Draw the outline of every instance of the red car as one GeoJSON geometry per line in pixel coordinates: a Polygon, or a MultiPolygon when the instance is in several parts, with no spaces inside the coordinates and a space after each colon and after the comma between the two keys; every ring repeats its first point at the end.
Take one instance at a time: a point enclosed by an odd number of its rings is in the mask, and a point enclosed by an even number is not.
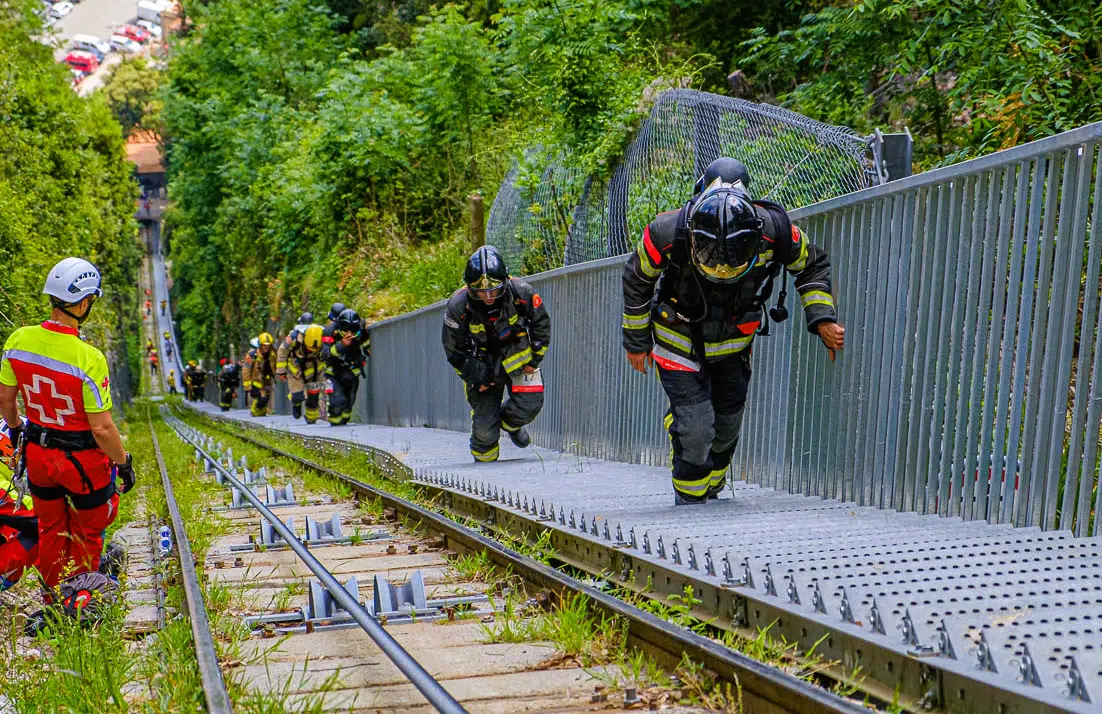
{"type": "Polygon", "coordinates": [[[143,28],[135,25],[128,24],[120,26],[115,33],[128,37],[136,42],[144,44],[151,39],[151,33],[143,28]]]}
{"type": "Polygon", "coordinates": [[[99,65],[97,58],[92,53],[81,51],[72,51],[64,57],[64,62],[74,69],[87,74],[95,72],[99,65]]]}

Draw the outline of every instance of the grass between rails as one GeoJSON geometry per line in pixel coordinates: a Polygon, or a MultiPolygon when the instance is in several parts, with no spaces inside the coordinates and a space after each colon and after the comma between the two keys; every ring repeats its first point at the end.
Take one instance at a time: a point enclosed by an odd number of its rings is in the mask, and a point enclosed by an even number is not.
{"type": "MultiPolygon", "coordinates": [[[[548,641],[556,645],[558,662],[546,662],[547,667],[573,662],[585,667],[612,692],[632,687],[664,702],[678,701],[720,711],[742,712],[742,694],[738,686],[716,680],[714,675],[684,656],[672,677],[647,654],[630,649],[627,642],[625,623],[616,618],[607,618],[593,607],[587,597],[579,593],[553,605],[528,597],[517,577],[494,566],[485,552],[458,555],[450,561],[458,577],[490,583],[490,591],[505,592],[499,599],[500,613],[493,623],[482,625],[488,642],[521,642],[548,641]]],[[[839,663],[827,661],[815,653],[814,645],[808,652],[798,652],[796,644],[774,636],[768,626],[750,637],[717,626],[693,615],[698,604],[691,589],[663,600],[656,595],[609,586],[613,595],[679,626],[718,641],[727,646],[806,681],[827,685],[840,696],[854,697],[862,675],[859,668],[847,673],[847,683],[824,680],[819,676],[839,663]]],[[[486,526],[444,510],[416,485],[384,477],[364,451],[312,449],[293,439],[265,432],[249,431],[251,438],[330,468],[398,496],[433,509],[474,530],[485,531],[486,526]]],[[[535,543],[497,529],[492,536],[514,550],[546,564],[554,564],[555,556],[550,544],[551,531],[543,531],[535,543]]],[[[267,460],[277,457],[236,437],[228,427],[185,410],[180,416],[196,427],[233,439],[234,453],[267,460]]],[[[361,508],[378,516],[384,510],[380,501],[369,499],[361,502],[361,508]]],[[[895,701],[883,708],[891,712],[903,711],[895,701]]],[[[325,484],[336,480],[315,474],[325,484]]],[[[282,458],[281,463],[294,464],[282,458]]]]}
{"type": "MultiPolygon", "coordinates": [[[[252,638],[239,613],[247,608],[236,587],[210,580],[201,566],[214,541],[229,531],[230,523],[209,508],[225,501],[228,491],[210,479],[201,477],[199,466],[192,461],[193,448],[178,438],[157,414],[153,420],[181,514],[199,570],[200,581],[219,659],[235,711],[244,714],[273,714],[287,712],[318,714],[324,711],[323,695],[338,685],[337,674],[310,688],[314,691],[308,696],[299,695],[298,678],[306,676],[304,671],[285,678],[281,686],[262,691],[248,686],[243,674],[245,665],[268,665],[269,657],[282,645],[283,639],[273,641],[272,645],[249,655],[243,645],[252,638]]],[[[166,685],[175,679],[201,693],[189,622],[181,619],[180,623],[186,628],[187,649],[178,658],[179,664],[166,666],[162,671],[153,673],[153,680],[159,676],[166,685]],[[194,681],[187,675],[194,670],[194,681]]],[[[182,612],[186,611],[182,586],[176,585],[169,590],[168,604],[182,612]]],[[[316,490],[317,483],[312,474],[304,474],[305,478],[292,479],[297,489],[316,490]]],[[[173,711],[195,711],[195,707],[181,707],[173,711]]]]}

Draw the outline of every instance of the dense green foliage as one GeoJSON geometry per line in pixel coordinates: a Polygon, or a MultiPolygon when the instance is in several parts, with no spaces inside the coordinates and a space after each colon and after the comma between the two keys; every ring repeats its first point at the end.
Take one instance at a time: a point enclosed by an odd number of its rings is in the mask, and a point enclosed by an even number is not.
{"type": "Polygon", "coordinates": [[[145,57],[138,56],[124,59],[110,68],[105,78],[101,92],[108,106],[121,126],[126,137],[140,131],[156,138],[161,134],[160,113],[162,103],[159,93],[163,72],[145,57]]]}
{"type": "Polygon", "coordinates": [[[933,0],[808,0],[741,5],[710,0],[476,0],[468,6],[436,6],[428,0],[283,0],[261,4],[238,0],[203,3],[185,3],[191,29],[172,48],[162,115],[169,158],[172,246],[185,351],[192,356],[215,356],[265,327],[287,326],[304,307],[319,313],[338,295],[373,316],[392,314],[445,296],[456,284],[467,247],[466,196],[474,190],[491,200],[510,163],[528,148],[545,157],[565,149],[582,171],[608,175],[654,96],[663,88],[688,85],[782,104],[812,117],[866,131],[910,126],[917,139],[917,164],[924,167],[1039,137],[1091,120],[1098,114],[1099,9],[1079,0],[992,2],[933,0]]]}
{"type": "Polygon", "coordinates": [[[112,351],[116,371],[126,363],[124,334],[134,330],[137,273],[141,258],[133,215],[137,190],[124,155],[123,136],[116,121],[100,98],[81,99],[70,89],[68,68],[54,62],[51,49],[31,39],[37,32],[36,1],[0,0],[0,175],[0,339],[16,327],[48,316],[48,302],[40,294],[48,268],[67,255],[85,256],[97,264],[105,276],[105,298],[99,301],[85,330],[94,344],[112,351]]]}
{"type": "Polygon", "coordinates": [[[1102,5],[1089,0],[860,0],[829,5],[803,17],[798,25],[774,35],[758,30],[748,44],[745,66],[757,89],[808,116],[868,131],[875,126],[908,125],[916,138],[916,157],[921,167],[950,162],[1004,148],[1098,120],[1102,115],[1102,5]]]}

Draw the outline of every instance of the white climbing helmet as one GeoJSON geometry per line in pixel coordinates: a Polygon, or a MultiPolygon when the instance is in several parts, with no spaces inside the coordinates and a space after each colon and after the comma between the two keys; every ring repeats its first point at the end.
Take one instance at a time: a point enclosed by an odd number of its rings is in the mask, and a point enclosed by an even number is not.
{"type": "Polygon", "coordinates": [[[66,305],[77,303],[89,296],[102,296],[102,278],[98,269],[90,262],[82,258],[70,257],[57,263],[49,272],[44,288],[43,293],[66,305]]]}

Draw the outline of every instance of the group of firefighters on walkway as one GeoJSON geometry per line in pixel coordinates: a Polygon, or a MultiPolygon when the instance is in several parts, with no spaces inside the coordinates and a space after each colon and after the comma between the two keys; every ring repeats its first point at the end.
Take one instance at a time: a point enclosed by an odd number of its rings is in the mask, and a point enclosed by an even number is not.
{"type": "MultiPolygon", "coordinates": [[[[631,367],[644,374],[652,364],[670,403],[663,422],[670,438],[674,501],[677,505],[700,504],[719,497],[738,441],[751,374],[751,346],[756,334],[769,334],[766,316],[779,323],[787,318],[783,269],[793,276],[809,331],[819,336],[832,360],[844,344],[845,332],[836,315],[827,254],[809,241],[779,203],[751,198],[748,168],[736,159],[720,158],[707,167],[686,204],[652,219],[623,268],[622,344],[631,367]],[[782,282],[776,305],[766,309],[776,279],[782,282]]],[[[470,448],[476,462],[492,462],[499,457],[498,439],[502,430],[522,449],[531,442],[526,428],[542,408],[544,385],[540,367],[550,345],[550,318],[540,296],[527,282],[509,276],[502,255],[490,245],[473,253],[466,268],[465,286],[451,296],[443,318],[443,345],[446,358],[464,382],[472,420],[470,448]]]]}
{"type": "MultiPolygon", "coordinates": [[[[314,425],[321,417],[323,394],[327,397],[327,421],[336,427],[350,421],[366,359],[370,354],[370,334],[366,321],[355,311],[338,302],[332,305],[324,325],[316,323],[311,312],[303,312],[296,324],[277,346],[275,337],[267,330],[251,340],[249,349],[239,363],[225,359],[221,360],[217,378],[220,408],[224,411],[231,409],[237,397],[239,387],[244,387],[252,417],[262,417],[272,413],[276,380],[286,382],[293,416],[314,425]]],[[[202,400],[207,373],[194,361],[190,361],[184,375],[188,400],[202,400]]]]}
{"type": "MultiPolygon", "coordinates": [[[[782,269],[793,275],[809,331],[820,337],[832,361],[846,334],[836,316],[827,254],[809,241],[778,203],[750,198],[748,170],[737,160],[720,159],[708,167],[686,204],[651,221],[623,268],[622,343],[631,367],[643,373],[653,364],[670,403],[664,422],[672,444],[672,479],[676,505],[704,503],[720,494],[738,441],[751,373],[751,346],[756,334],[767,334],[766,311],[777,322],[787,318],[782,269]],[[766,309],[777,277],[783,282],[776,305],[766,309]]],[[[0,475],[0,590],[13,584],[31,564],[41,571],[46,606],[68,613],[93,612],[98,599],[111,597],[115,587],[104,551],[104,531],[117,516],[119,496],[134,488],[135,472],[112,418],[110,382],[104,353],[82,340],[79,329],[102,292],[100,272],[85,259],[66,258],[51,269],[44,288],[52,307],[50,320],[14,331],[5,343],[0,373],[0,444],[10,476],[0,475]],[[18,397],[22,396],[25,418],[19,414],[18,397]]],[[[509,275],[503,257],[493,246],[483,246],[468,259],[462,287],[446,302],[442,338],[446,359],[464,381],[471,412],[470,452],[478,463],[498,460],[501,430],[521,449],[532,443],[526,428],[543,408],[544,385],[541,367],[550,347],[551,319],[544,301],[529,283],[509,275]]],[[[270,413],[275,379],[287,381],[293,414],[311,424],[319,420],[321,393],[329,393],[328,421],[335,426],[348,423],[371,342],[368,327],[356,311],[336,303],[323,327],[307,311],[278,347],[272,333],[260,333],[239,366],[224,359],[218,375],[222,409],[229,409],[240,384],[248,391],[254,417],[270,413]]],[[[206,374],[193,360],[183,375],[189,399],[201,398],[206,374]]],[[[30,618],[27,629],[40,627],[46,616],[41,611],[30,618]]]]}
{"type": "MultiPolygon", "coordinates": [[[[737,445],[751,376],[752,343],[757,334],[768,335],[769,323],[788,319],[784,270],[793,276],[809,332],[819,336],[832,361],[844,344],[845,330],[838,321],[832,295],[830,263],[825,251],[808,240],[779,203],[751,198],[749,170],[736,159],[720,158],[706,168],[688,201],[675,210],[659,214],[647,226],[623,268],[622,344],[631,367],[644,374],[652,364],[670,403],[663,422],[671,442],[671,475],[676,505],[704,503],[720,496],[737,445]],[[777,281],[781,286],[775,305],[767,306],[777,281]]],[[[500,251],[485,245],[469,256],[462,287],[451,296],[444,311],[442,339],[445,357],[463,381],[471,415],[470,452],[477,463],[498,460],[501,431],[520,449],[531,444],[528,426],[542,410],[545,389],[541,367],[551,344],[551,318],[541,296],[526,281],[510,276],[500,251]]],[[[253,416],[269,414],[275,379],[287,380],[294,417],[317,422],[321,393],[329,393],[329,422],[337,426],[348,422],[370,343],[368,328],[356,312],[338,303],[332,307],[324,328],[307,312],[277,348],[271,333],[261,333],[243,361],[242,380],[252,399],[253,416]]],[[[234,389],[222,382],[222,408],[229,409],[234,389]]]]}

